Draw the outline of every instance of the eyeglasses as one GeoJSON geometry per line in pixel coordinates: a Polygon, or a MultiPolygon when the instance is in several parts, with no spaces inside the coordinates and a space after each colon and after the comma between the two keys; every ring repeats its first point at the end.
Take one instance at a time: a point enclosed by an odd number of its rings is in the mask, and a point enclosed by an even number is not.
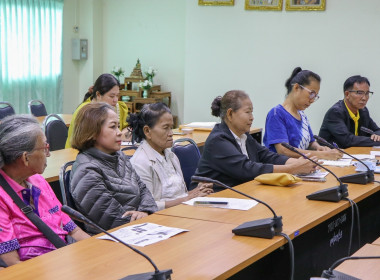
{"type": "Polygon", "coordinates": [[[45,149],[44,150],[45,154],[48,155],[49,155],[50,151],[50,147],[49,143],[46,142],[44,145],[46,146],[40,148],[36,148],[32,151],[37,150],[45,149]]]}
{"type": "Polygon", "coordinates": [[[351,90],[348,92],[352,92],[354,93],[358,96],[362,97],[364,96],[368,97],[373,95],[373,92],[371,91],[367,91],[367,92],[359,90],[351,90]]]}
{"type": "Polygon", "coordinates": [[[301,85],[299,85],[300,87],[309,92],[309,99],[312,100],[317,101],[320,97],[316,92],[309,89],[301,85]]]}

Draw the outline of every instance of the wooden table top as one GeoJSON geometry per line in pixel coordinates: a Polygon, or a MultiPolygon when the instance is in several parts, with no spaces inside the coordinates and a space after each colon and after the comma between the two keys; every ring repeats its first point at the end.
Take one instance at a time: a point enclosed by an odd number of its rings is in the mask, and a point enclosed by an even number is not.
{"type": "MultiPolygon", "coordinates": [[[[251,181],[234,188],[261,200],[272,206],[276,214],[283,217],[284,232],[291,236],[301,234],[351,206],[348,201],[341,201],[336,203],[313,201],[307,199],[306,195],[310,194],[316,191],[339,185],[336,179],[329,173],[326,182],[300,182],[288,187],[282,187],[266,185],[261,184],[255,181],[251,181]]],[[[156,214],[166,215],[211,221],[229,223],[236,225],[253,220],[272,217],[270,210],[263,205],[259,204],[247,211],[232,210],[217,208],[193,206],[182,204],[175,207],[164,209],[156,214]]],[[[348,189],[350,199],[358,202],[380,190],[380,185],[375,182],[364,186],[357,184],[349,184],[348,189]]],[[[336,167],[329,168],[339,176],[355,173],[354,166],[344,168],[336,167]]],[[[211,195],[211,196],[222,197],[246,198],[230,190],[226,190],[211,195]]],[[[380,181],[380,175],[376,173],[375,178],[380,181]]],[[[371,150],[367,148],[367,153],[371,150]]]]}
{"type": "Polygon", "coordinates": [[[372,244],[375,245],[379,245],[380,247],[380,236],[379,238],[375,240],[372,244]]]}
{"type": "Polygon", "coordinates": [[[70,161],[75,160],[78,153],[78,150],[71,148],[67,148],[69,149],[63,149],[50,152],[50,156],[48,157],[47,158],[47,166],[43,174],[41,175],[49,182],[59,181],[58,180],[59,176],[59,172],[62,165],[70,161]]]}
{"type": "MultiPolygon", "coordinates": [[[[372,259],[374,260],[368,259],[370,260],[346,260],[336,268],[336,270],[363,280],[378,280],[380,277],[380,259],[372,259]]],[[[357,251],[353,256],[380,256],[380,246],[375,245],[371,244],[367,244],[357,251]]]]}
{"type": "MultiPolygon", "coordinates": [[[[72,119],[72,114],[56,114],[61,117],[65,123],[67,127],[69,127],[72,119]]],[[[36,117],[36,118],[40,124],[41,125],[42,125],[45,118],[45,116],[41,116],[43,117],[36,117]]]]}
{"type": "MultiPolygon", "coordinates": [[[[259,239],[239,236],[235,236],[231,231],[233,227],[231,224],[219,223],[158,215],[153,214],[141,220],[136,221],[130,224],[146,222],[156,223],[162,225],[186,229],[190,231],[179,234],[161,242],[144,247],[136,247],[151,257],[159,269],[173,269],[172,279],[225,279],[284,244],[284,238],[278,237],[271,239],[259,239]]],[[[131,274],[154,271],[152,267],[145,259],[119,243],[92,238],[84,240],[0,271],[0,279],[31,279],[31,272],[34,279],[44,280],[53,279],[57,280],[76,279],[118,279],[131,274]]]]}

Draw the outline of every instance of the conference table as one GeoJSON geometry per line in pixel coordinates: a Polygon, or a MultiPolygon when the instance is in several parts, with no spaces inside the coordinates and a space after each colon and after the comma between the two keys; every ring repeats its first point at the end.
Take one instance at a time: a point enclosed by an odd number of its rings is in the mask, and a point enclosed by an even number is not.
{"type": "MultiPolygon", "coordinates": [[[[196,207],[182,204],[171,208],[165,209],[133,223],[151,222],[166,226],[177,227],[190,230],[160,242],[139,249],[150,256],[160,269],[173,269],[172,279],[246,279],[288,279],[288,258],[287,242],[282,236],[276,236],[272,239],[266,239],[233,235],[231,230],[243,222],[272,217],[271,213],[267,208],[260,204],[246,211],[233,210],[205,207],[196,207]],[[253,273],[244,274],[244,271],[249,270],[253,267],[253,273]],[[265,261],[269,259],[269,266],[265,261]]],[[[296,256],[296,279],[309,279],[304,276],[319,276],[323,269],[327,269],[336,259],[346,255],[339,252],[347,247],[344,241],[349,227],[349,204],[346,200],[335,203],[306,200],[305,196],[313,192],[337,185],[336,181],[332,175],[327,175],[327,182],[302,182],[286,187],[263,185],[255,181],[248,182],[234,188],[264,201],[271,205],[279,216],[283,217],[283,231],[293,239],[296,256]],[[322,252],[322,257],[315,252],[325,243],[330,244],[330,250],[322,252]],[[311,268],[315,258],[320,264],[317,268],[311,268]],[[341,240],[334,238],[341,231],[341,240]]],[[[0,271],[0,279],[30,279],[31,273],[37,279],[119,279],[130,274],[154,271],[148,262],[120,244],[93,237],[0,271]]],[[[377,221],[366,221],[366,216],[373,216],[372,210],[377,216],[378,210],[371,207],[378,204],[380,186],[376,182],[365,185],[348,184],[349,198],[355,201],[361,209],[363,244],[373,242],[380,234],[380,228],[377,221]],[[368,237],[363,228],[377,237],[368,237]],[[370,226],[376,226],[374,231],[370,226]]],[[[356,172],[353,167],[342,168],[330,167],[339,176],[356,172]]],[[[243,198],[229,189],[210,196],[243,198]]],[[[354,153],[369,153],[369,148],[352,148],[347,150],[354,153]]],[[[380,179],[380,175],[375,175],[376,180],[380,179]]]]}
{"type": "MultiPolygon", "coordinates": [[[[57,114],[58,116],[62,118],[65,123],[67,127],[69,127],[72,119],[72,114],[57,114]]],[[[42,126],[43,123],[46,117],[47,116],[42,116],[40,117],[36,117],[41,126],[42,126]]]]}
{"type": "MultiPolygon", "coordinates": [[[[380,279],[380,259],[364,259],[360,260],[347,260],[334,269],[340,272],[344,273],[362,280],[376,280],[380,279]]],[[[380,246],[373,244],[367,244],[352,255],[356,257],[371,256],[380,256],[380,246]]]]}

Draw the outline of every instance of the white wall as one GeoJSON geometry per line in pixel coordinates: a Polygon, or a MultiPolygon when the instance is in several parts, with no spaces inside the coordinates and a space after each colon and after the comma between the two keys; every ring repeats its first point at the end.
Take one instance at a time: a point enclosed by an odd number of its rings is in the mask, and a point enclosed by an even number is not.
{"type": "MultiPolygon", "coordinates": [[[[159,72],[154,83],[162,84],[164,90],[172,91],[174,102],[172,108],[174,113],[179,115],[181,122],[216,120],[210,114],[210,105],[214,97],[232,89],[242,89],[251,95],[254,106],[255,126],[264,128],[266,113],[274,106],[283,101],[285,93],[284,84],[294,67],[300,66],[318,73],[322,78],[320,94],[321,98],[306,111],[314,131],[318,133],[324,114],[329,107],[343,96],[342,87],[344,80],[349,76],[356,74],[367,76],[371,82],[371,88],[375,93],[368,106],[375,120],[380,124],[380,113],[376,107],[380,100],[380,82],[377,78],[380,74],[380,2],[348,0],[342,1],[327,0],[326,11],[311,12],[263,11],[244,11],[244,0],[235,0],[235,7],[198,6],[198,1],[160,0],[80,0],[80,38],[88,35],[90,45],[89,60],[78,64],[64,61],[65,109],[77,107],[68,103],[75,99],[79,102],[87,88],[101,72],[108,72],[115,66],[122,66],[129,75],[139,57],[144,71],[149,66],[157,67],[159,72]],[[96,41],[97,49],[91,51],[92,40],[96,41]],[[66,93],[69,87],[72,92],[66,93]]],[[[68,4],[76,0],[65,0],[65,11],[68,4]]],[[[71,17],[64,14],[64,21],[71,17]]],[[[68,31],[63,35],[68,38],[68,31]]]]}
{"type": "Polygon", "coordinates": [[[342,86],[345,79],[353,74],[360,74],[368,77],[372,83],[371,89],[378,93],[370,101],[369,107],[373,116],[380,122],[380,113],[376,108],[380,100],[380,84],[379,78],[380,47],[380,1],[357,1],[353,0],[339,1],[327,0],[327,10],[320,12],[293,12],[244,11],[244,1],[235,1],[234,7],[212,7],[198,6],[197,1],[187,1],[186,12],[185,102],[185,122],[215,120],[210,114],[210,105],[214,97],[232,89],[242,89],[249,93],[254,105],[255,126],[264,127],[267,112],[274,106],[283,101],[285,93],[284,84],[294,67],[298,66],[317,72],[322,78],[320,94],[321,98],[306,111],[309,117],[314,132],[318,133],[325,112],[334,103],[343,96],[342,86]]]}
{"type": "Polygon", "coordinates": [[[158,1],[144,0],[105,0],[103,14],[104,28],[103,39],[104,66],[103,71],[110,72],[114,66],[121,66],[126,72],[126,76],[130,75],[139,57],[142,69],[145,72],[150,65],[158,69],[158,73],[154,80],[154,84],[161,84],[163,91],[172,91],[172,108],[173,114],[178,115],[182,120],[183,110],[184,79],[185,39],[185,1],[171,0],[162,0],[158,1]]]}
{"type": "Polygon", "coordinates": [[[72,113],[73,111],[79,103],[79,64],[72,61],[71,58],[71,38],[79,38],[79,34],[73,32],[73,27],[77,24],[79,17],[77,4],[77,0],[64,0],[63,21],[63,113],[72,113]]]}
{"type": "Polygon", "coordinates": [[[63,47],[63,88],[64,96],[63,113],[72,113],[82,101],[84,95],[99,75],[103,73],[103,4],[102,0],[64,0],[63,47]],[[77,61],[71,60],[71,38],[88,39],[88,59],[77,61]],[[79,32],[75,33],[73,30],[74,25],[79,27],[79,32]]]}

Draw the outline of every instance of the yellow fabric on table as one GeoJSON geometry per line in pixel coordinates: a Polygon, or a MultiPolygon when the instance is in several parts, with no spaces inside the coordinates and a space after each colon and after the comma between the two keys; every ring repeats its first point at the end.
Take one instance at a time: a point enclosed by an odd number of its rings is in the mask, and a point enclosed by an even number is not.
{"type": "Polygon", "coordinates": [[[268,174],[263,174],[256,177],[255,180],[263,184],[273,185],[278,186],[285,186],[296,183],[302,181],[302,179],[288,173],[266,173],[268,174]]]}
{"type": "MultiPolygon", "coordinates": [[[[122,130],[128,126],[127,120],[128,112],[128,108],[126,104],[122,101],[118,101],[117,106],[120,108],[116,111],[119,113],[120,130],[122,130]]],[[[71,122],[68,131],[68,135],[67,140],[65,146],[65,148],[71,148],[71,139],[75,123],[76,116],[80,109],[87,104],[91,102],[90,98],[88,98],[88,99],[79,105],[73,114],[71,122]]]]}

